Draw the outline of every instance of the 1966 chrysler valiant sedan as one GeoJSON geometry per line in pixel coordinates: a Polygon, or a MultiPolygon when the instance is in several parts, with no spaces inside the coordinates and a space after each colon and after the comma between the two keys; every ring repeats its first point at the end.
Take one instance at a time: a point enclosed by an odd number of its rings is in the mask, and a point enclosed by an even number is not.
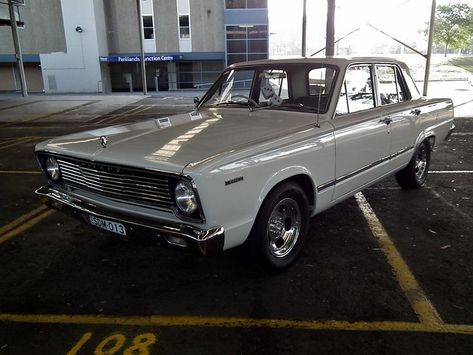
{"type": "Polygon", "coordinates": [[[453,129],[453,107],[451,99],[429,99],[420,96],[405,64],[396,60],[383,58],[315,58],[311,59],[267,60],[236,64],[227,68],[190,113],[74,134],[49,140],[36,145],[37,161],[50,182],[36,191],[51,207],[71,212],[91,225],[122,236],[146,233],[169,245],[192,249],[206,255],[222,251],[245,243],[259,262],[268,269],[281,270],[289,266],[300,253],[308,231],[309,218],[393,173],[401,187],[418,188],[425,182],[433,147],[444,140],[453,129]]]}

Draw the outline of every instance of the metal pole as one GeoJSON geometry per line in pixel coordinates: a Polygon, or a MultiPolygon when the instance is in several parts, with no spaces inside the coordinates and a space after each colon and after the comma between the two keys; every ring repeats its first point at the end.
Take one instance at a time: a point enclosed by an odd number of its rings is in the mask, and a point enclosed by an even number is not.
{"type": "Polygon", "coordinates": [[[141,61],[140,59],[141,67],[142,81],[143,91],[143,95],[147,95],[148,94],[146,78],[145,57],[143,44],[144,32],[142,19],[141,10],[141,0],[137,0],[137,10],[138,16],[139,30],[140,36],[139,40],[140,46],[140,53],[141,61]]]}
{"type": "Polygon", "coordinates": [[[18,30],[14,10],[14,6],[11,0],[8,0],[9,13],[10,17],[11,27],[13,39],[15,50],[15,55],[19,72],[20,81],[22,96],[24,97],[28,96],[27,86],[26,81],[21,49],[18,33],[18,30]]]}
{"type": "Polygon", "coordinates": [[[435,20],[436,0],[432,0],[432,4],[430,22],[429,28],[428,43],[426,61],[426,65],[424,78],[423,95],[426,96],[428,91],[429,78],[431,61],[432,49],[433,36],[435,20]]]}
{"type": "Polygon", "coordinates": [[[306,32],[307,28],[306,17],[306,10],[307,0],[303,0],[303,8],[302,27],[302,52],[301,50],[302,57],[306,57],[306,32]]]}
{"type": "Polygon", "coordinates": [[[327,0],[327,15],[326,38],[326,57],[334,57],[335,42],[334,44],[335,32],[335,0],[327,0]]]}

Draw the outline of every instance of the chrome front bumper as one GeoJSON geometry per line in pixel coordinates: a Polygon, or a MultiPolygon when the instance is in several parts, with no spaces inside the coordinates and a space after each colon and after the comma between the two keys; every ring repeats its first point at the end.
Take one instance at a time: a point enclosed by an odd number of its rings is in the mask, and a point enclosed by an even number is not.
{"type": "Polygon", "coordinates": [[[51,207],[71,214],[81,219],[90,225],[89,220],[89,215],[116,222],[122,223],[127,229],[127,236],[135,234],[147,234],[158,239],[162,243],[183,248],[188,248],[202,255],[209,255],[218,253],[223,250],[224,242],[224,227],[216,227],[208,230],[198,228],[194,226],[177,222],[172,222],[160,220],[153,220],[136,217],[115,212],[111,209],[104,208],[66,193],[58,188],[48,185],[37,189],[36,192],[42,199],[44,203],[51,207]]]}

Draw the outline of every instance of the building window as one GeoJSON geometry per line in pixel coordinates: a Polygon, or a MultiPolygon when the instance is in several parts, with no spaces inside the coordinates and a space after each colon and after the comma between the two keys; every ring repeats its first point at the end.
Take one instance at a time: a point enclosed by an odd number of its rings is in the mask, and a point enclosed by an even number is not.
{"type": "Polygon", "coordinates": [[[189,19],[189,15],[180,15],[179,18],[179,28],[180,38],[190,38],[190,30],[189,19]]]}
{"type": "Polygon", "coordinates": [[[225,0],[225,5],[226,9],[236,9],[253,8],[251,9],[258,8],[262,8],[266,9],[267,7],[267,0],[225,0]]]}
{"type": "Polygon", "coordinates": [[[154,39],[154,31],[153,20],[153,16],[149,15],[145,15],[142,17],[143,21],[144,39],[154,39]]]}
{"type": "Polygon", "coordinates": [[[247,0],[247,8],[267,8],[267,0],[247,0]]]}
{"type": "Polygon", "coordinates": [[[237,62],[253,60],[266,59],[268,58],[268,25],[247,25],[245,26],[226,26],[226,41],[227,61],[227,65],[229,65],[237,62]]]}

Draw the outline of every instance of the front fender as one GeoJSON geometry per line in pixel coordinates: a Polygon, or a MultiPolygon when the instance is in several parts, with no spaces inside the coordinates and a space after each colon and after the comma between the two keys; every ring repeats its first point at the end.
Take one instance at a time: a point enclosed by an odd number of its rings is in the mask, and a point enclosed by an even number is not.
{"type": "Polygon", "coordinates": [[[264,184],[259,196],[258,195],[257,203],[255,207],[254,215],[256,216],[262,205],[265,199],[272,189],[279,184],[284,181],[299,175],[304,175],[309,177],[311,182],[314,193],[314,201],[309,201],[309,204],[315,205],[316,187],[313,177],[310,171],[306,168],[302,166],[290,166],[278,171],[269,178],[264,184]]]}

